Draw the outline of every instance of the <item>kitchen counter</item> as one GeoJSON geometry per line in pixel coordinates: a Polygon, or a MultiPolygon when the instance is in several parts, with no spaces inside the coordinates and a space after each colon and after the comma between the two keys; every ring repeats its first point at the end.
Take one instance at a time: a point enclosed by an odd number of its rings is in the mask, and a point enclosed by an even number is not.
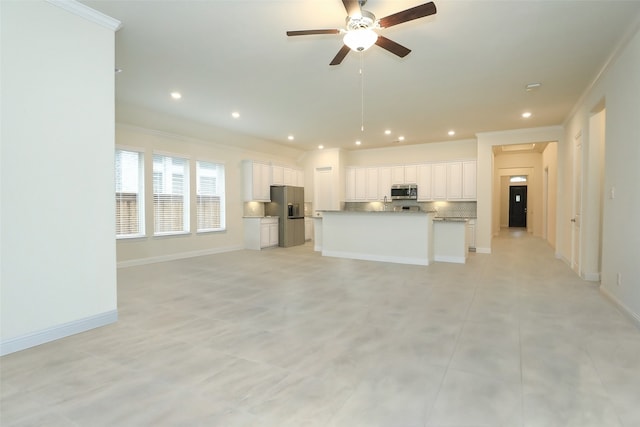
{"type": "Polygon", "coordinates": [[[441,262],[465,263],[468,255],[467,226],[468,218],[434,218],[433,236],[434,242],[434,260],[441,262]]]}
{"type": "Polygon", "coordinates": [[[433,260],[433,212],[414,211],[323,211],[320,229],[322,238],[315,240],[322,243],[314,248],[321,250],[323,256],[327,256],[418,265],[429,265],[433,260]]]}

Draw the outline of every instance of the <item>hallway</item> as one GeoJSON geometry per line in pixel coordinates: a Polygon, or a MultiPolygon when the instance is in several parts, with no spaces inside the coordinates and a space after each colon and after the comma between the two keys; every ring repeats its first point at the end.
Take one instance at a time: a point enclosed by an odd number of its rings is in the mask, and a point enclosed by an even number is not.
{"type": "Polygon", "coordinates": [[[493,242],[493,255],[471,254],[466,265],[438,263],[425,267],[321,257],[310,245],[257,251],[238,251],[118,270],[119,323],[3,357],[0,361],[2,386],[0,423],[4,426],[267,426],[504,427],[523,426],[630,427],[640,425],[640,331],[599,292],[597,284],[580,280],[565,264],[556,259],[547,243],[524,233],[504,231],[493,242]]]}

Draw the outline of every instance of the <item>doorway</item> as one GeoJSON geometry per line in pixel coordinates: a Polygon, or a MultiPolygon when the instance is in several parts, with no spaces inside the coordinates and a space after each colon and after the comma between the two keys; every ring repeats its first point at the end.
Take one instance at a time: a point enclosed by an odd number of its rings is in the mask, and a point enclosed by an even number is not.
{"type": "Polygon", "coordinates": [[[514,227],[527,228],[527,186],[521,186],[510,186],[509,197],[509,228],[514,227]]]}

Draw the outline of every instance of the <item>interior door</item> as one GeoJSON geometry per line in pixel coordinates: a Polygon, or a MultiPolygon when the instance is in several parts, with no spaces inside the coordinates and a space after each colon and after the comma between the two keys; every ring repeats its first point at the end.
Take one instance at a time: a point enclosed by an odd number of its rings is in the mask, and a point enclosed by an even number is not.
{"type": "Polygon", "coordinates": [[[572,224],[572,242],[571,265],[572,269],[580,276],[580,261],[581,223],[582,191],[582,163],[583,159],[582,142],[581,132],[575,137],[574,156],[573,199],[573,215],[570,220],[572,224]]]}
{"type": "Polygon", "coordinates": [[[522,227],[526,228],[527,224],[527,186],[510,186],[509,211],[509,227],[522,227]]]}

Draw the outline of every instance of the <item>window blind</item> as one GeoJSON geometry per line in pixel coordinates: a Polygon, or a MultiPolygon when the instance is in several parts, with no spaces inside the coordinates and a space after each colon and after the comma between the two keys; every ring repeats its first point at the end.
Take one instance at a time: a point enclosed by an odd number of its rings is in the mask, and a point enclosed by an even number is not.
{"type": "Polygon", "coordinates": [[[224,165],[201,161],[196,161],[196,175],[197,189],[196,193],[197,203],[196,207],[197,213],[197,231],[211,231],[220,230],[225,228],[224,189],[224,165]]]}
{"type": "Polygon", "coordinates": [[[154,203],[154,234],[159,235],[189,232],[189,201],[188,197],[189,191],[188,169],[189,161],[183,158],[154,154],[153,159],[153,181],[154,203]]]}
{"type": "Polygon", "coordinates": [[[144,226],[144,198],[143,194],[144,184],[144,169],[143,154],[138,152],[118,149],[115,150],[115,186],[116,208],[116,238],[129,237],[133,237],[144,235],[145,231],[144,226]]]}

